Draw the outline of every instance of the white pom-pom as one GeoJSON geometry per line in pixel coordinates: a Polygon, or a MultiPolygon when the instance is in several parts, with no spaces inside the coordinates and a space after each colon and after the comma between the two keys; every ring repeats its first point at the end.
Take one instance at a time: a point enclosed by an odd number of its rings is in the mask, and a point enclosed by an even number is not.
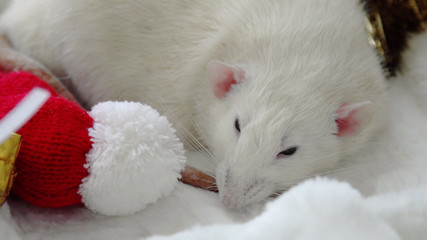
{"type": "Polygon", "coordinates": [[[90,209],[106,215],[121,215],[132,214],[143,209],[148,204],[156,202],[158,198],[169,194],[175,186],[178,178],[185,165],[185,159],[183,145],[175,135],[175,130],[164,116],[160,116],[158,112],[149,106],[133,102],[105,102],[95,105],[89,114],[94,120],[93,128],[88,129],[93,143],[92,148],[86,157],[89,176],[85,178],[80,186],[79,193],[82,197],[82,202],[90,209]]]}

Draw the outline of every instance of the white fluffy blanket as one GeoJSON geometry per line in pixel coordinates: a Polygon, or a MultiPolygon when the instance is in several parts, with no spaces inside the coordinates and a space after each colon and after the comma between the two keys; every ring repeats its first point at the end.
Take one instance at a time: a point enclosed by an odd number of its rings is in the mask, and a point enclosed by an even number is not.
{"type": "Polygon", "coordinates": [[[221,206],[215,193],[199,190],[180,183],[172,194],[135,215],[123,217],[108,217],[92,213],[87,209],[76,207],[59,210],[40,209],[28,205],[18,200],[9,200],[0,210],[0,240],[31,239],[145,239],[244,239],[329,239],[373,239],[377,240],[412,239],[427,239],[427,33],[414,38],[411,43],[412,50],[407,51],[405,56],[406,62],[405,73],[391,82],[388,107],[389,111],[387,131],[373,145],[373,152],[361,152],[361,159],[364,163],[329,174],[328,178],[318,178],[309,180],[293,188],[268,204],[266,208],[261,204],[246,210],[237,212],[228,211],[221,206]]]}

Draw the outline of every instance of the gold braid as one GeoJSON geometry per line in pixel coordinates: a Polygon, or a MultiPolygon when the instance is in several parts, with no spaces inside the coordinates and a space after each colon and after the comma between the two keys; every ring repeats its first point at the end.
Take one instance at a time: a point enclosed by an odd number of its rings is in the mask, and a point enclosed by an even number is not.
{"type": "Polygon", "coordinates": [[[427,21],[427,0],[365,0],[367,15],[367,29],[369,33],[369,43],[377,50],[379,55],[382,59],[384,67],[388,76],[393,76],[399,68],[401,60],[401,54],[407,45],[408,34],[413,33],[420,32],[426,29],[425,21],[427,21]]]}

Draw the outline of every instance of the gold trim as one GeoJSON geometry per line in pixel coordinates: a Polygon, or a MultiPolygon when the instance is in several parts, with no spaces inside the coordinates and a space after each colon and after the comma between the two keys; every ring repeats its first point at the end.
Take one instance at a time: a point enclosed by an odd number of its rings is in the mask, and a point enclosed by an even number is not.
{"type": "MultiPolygon", "coordinates": [[[[389,48],[387,43],[387,39],[385,34],[383,24],[380,13],[376,8],[372,8],[370,12],[368,12],[365,18],[366,22],[366,29],[368,33],[368,41],[371,46],[376,50],[384,63],[388,63],[390,60],[387,55],[389,48]]],[[[385,73],[389,76],[392,75],[388,68],[385,73]]]]}
{"type": "Polygon", "coordinates": [[[378,11],[372,11],[372,13],[368,14],[366,18],[366,28],[369,34],[369,42],[379,53],[384,59],[385,57],[385,53],[386,53],[388,49],[387,40],[385,35],[381,17],[378,11]]]}
{"type": "Polygon", "coordinates": [[[420,23],[420,27],[423,29],[426,29],[426,27],[424,23],[423,15],[420,10],[420,9],[416,0],[409,0],[409,5],[413,11],[416,17],[420,23]]]}
{"type": "Polygon", "coordinates": [[[15,161],[19,151],[22,139],[20,135],[16,134],[12,134],[7,140],[0,145],[0,206],[3,204],[9,194],[13,184],[13,182],[17,175],[15,168],[15,161]]]}
{"type": "Polygon", "coordinates": [[[393,29],[398,28],[402,31],[407,31],[409,33],[422,31],[426,29],[426,25],[424,21],[427,21],[427,0],[389,0],[385,1],[377,0],[365,0],[366,6],[366,28],[369,35],[369,44],[374,47],[383,62],[387,75],[389,76],[393,75],[401,60],[400,55],[406,44],[406,32],[398,33],[400,34],[393,33],[393,29]],[[406,13],[402,15],[397,14],[397,12],[402,12],[406,13]],[[389,36],[386,34],[394,34],[397,36],[389,36]],[[395,38],[391,43],[391,38],[395,38]]]}

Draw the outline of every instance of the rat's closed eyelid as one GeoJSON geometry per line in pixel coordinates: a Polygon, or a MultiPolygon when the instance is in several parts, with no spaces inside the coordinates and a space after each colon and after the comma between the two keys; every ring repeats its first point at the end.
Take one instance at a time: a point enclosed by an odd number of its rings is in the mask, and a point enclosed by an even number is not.
{"type": "Polygon", "coordinates": [[[236,130],[240,133],[241,132],[240,125],[238,117],[236,117],[234,125],[236,130]]]}
{"type": "Polygon", "coordinates": [[[297,146],[293,146],[285,150],[280,152],[277,156],[279,157],[283,156],[284,157],[293,155],[297,152],[298,148],[297,146]]]}
{"type": "Polygon", "coordinates": [[[247,115],[241,113],[242,112],[237,111],[235,111],[240,113],[237,113],[236,114],[233,123],[233,125],[235,129],[238,134],[246,127],[249,122],[248,123],[249,117],[248,119],[247,115]]]}

